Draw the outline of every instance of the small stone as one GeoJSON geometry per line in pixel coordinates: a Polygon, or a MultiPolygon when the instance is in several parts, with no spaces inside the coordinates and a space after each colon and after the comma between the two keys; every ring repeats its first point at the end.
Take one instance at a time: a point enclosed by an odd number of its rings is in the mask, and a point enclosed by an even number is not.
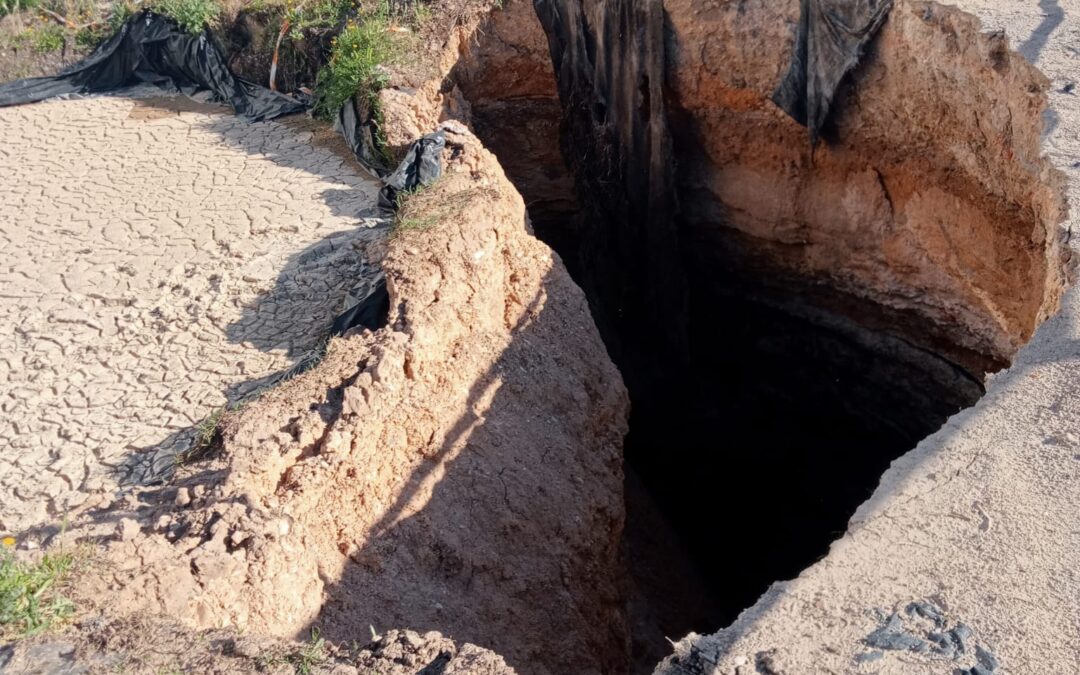
{"type": "Polygon", "coordinates": [[[747,665],[748,661],[747,657],[743,656],[738,656],[733,659],[733,664],[736,666],[742,666],[747,665]]]}
{"type": "Polygon", "coordinates": [[[201,552],[192,559],[192,565],[194,570],[202,580],[226,579],[237,569],[237,562],[227,554],[219,552],[201,552]]]}
{"type": "Polygon", "coordinates": [[[177,492],[174,502],[175,506],[182,508],[188,506],[192,501],[190,493],[186,487],[180,487],[177,492]]]}
{"type": "Polygon", "coordinates": [[[191,493],[194,499],[198,499],[202,498],[206,490],[205,486],[201,485],[197,485],[192,488],[191,493]]]}
{"type": "Polygon", "coordinates": [[[130,541],[137,537],[141,528],[136,520],[129,518],[122,518],[118,523],[116,531],[117,538],[121,541],[130,541]]]}
{"type": "Polygon", "coordinates": [[[232,648],[232,653],[238,656],[254,659],[262,655],[265,650],[265,645],[260,643],[258,640],[248,637],[243,637],[234,641],[232,648]]]}
{"type": "Polygon", "coordinates": [[[1080,445],[1080,437],[1078,437],[1076,433],[1068,432],[1064,435],[1065,441],[1071,445],[1080,445]]]}
{"type": "Polygon", "coordinates": [[[237,529],[230,534],[230,541],[234,547],[239,547],[252,536],[243,530],[237,529]]]}
{"type": "Polygon", "coordinates": [[[278,521],[278,534],[281,536],[285,536],[289,533],[290,527],[289,523],[286,519],[282,519],[278,521]]]}

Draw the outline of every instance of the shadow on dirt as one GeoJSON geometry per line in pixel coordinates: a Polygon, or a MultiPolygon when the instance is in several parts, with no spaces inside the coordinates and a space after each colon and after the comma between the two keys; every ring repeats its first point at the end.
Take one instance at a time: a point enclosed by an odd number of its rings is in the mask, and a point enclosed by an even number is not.
{"type": "MultiPolygon", "coordinates": [[[[306,365],[328,336],[333,319],[344,310],[348,292],[376,271],[365,260],[363,250],[369,244],[386,236],[387,221],[372,218],[379,183],[360,169],[347,145],[328,125],[300,116],[252,124],[235,117],[227,107],[196,101],[183,96],[139,96],[130,116],[150,122],[188,112],[206,115],[193,123],[221,138],[223,143],[295,171],[296,181],[329,181],[341,187],[322,190],[322,201],[335,217],[356,218],[356,228],[333,232],[289,257],[278,271],[267,270],[267,277],[275,275],[271,285],[243,308],[242,317],[223,328],[229,342],[248,345],[262,351],[284,352],[294,363],[288,368],[225,386],[225,408],[233,408],[295,373],[296,367],[306,365]]],[[[176,430],[160,442],[148,447],[135,448],[115,470],[122,485],[147,485],[170,478],[178,456],[194,447],[202,430],[195,426],[176,430]]]]}

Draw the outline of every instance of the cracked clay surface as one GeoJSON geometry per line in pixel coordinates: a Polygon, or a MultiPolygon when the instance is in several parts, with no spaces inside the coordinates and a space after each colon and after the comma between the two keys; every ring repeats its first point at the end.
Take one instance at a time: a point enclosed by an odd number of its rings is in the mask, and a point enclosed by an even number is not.
{"type": "Polygon", "coordinates": [[[242,400],[318,344],[364,265],[359,244],[373,233],[356,214],[373,205],[378,184],[363,176],[347,155],[319,141],[322,133],[304,129],[304,120],[249,124],[219,109],[176,98],[139,99],[110,97],[0,108],[0,494],[0,532],[19,532],[90,506],[118,485],[152,480],[170,472],[176,453],[190,448],[200,422],[222,406],[242,400]]]}

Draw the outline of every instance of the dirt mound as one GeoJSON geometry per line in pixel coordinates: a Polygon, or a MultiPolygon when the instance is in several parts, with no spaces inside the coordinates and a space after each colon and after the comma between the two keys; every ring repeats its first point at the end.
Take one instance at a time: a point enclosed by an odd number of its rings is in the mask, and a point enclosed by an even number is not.
{"type": "Polygon", "coordinates": [[[421,635],[413,631],[392,630],[362,646],[357,640],[341,646],[327,642],[317,635],[302,643],[256,635],[240,635],[233,629],[192,630],[162,617],[131,616],[119,619],[99,615],[87,619],[63,636],[24,640],[0,647],[0,670],[7,673],[104,673],[125,672],[148,673],[177,672],[220,673],[259,673],[273,675],[355,675],[373,673],[381,675],[413,675],[420,673],[444,675],[516,675],[500,656],[470,643],[458,644],[435,631],[421,635]]]}
{"type": "Polygon", "coordinates": [[[452,155],[445,177],[412,203],[385,251],[368,249],[368,257],[382,257],[391,296],[390,326],[333,341],[321,365],[264,396],[224,423],[221,457],[177,488],[161,492],[135,516],[158,533],[110,543],[110,558],[133,562],[113,575],[113,608],[162,611],[200,628],[225,625],[273,635],[304,636],[316,625],[327,639],[345,642],[392,625],[434,630],[496,650],[522,672],[611,672],[625,662],[626,638],[616,558],[623,520],[621,452],[629,400],[589,317],[585,298],[547,247],[530,236],[523,203],[494,160],[472,135],[459,127],[448,136],[452,155]]]}

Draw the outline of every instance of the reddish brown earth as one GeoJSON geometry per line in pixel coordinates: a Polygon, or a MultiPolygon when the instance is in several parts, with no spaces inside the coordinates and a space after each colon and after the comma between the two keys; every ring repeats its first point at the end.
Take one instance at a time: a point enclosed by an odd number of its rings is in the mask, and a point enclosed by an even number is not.
{"type": "MultiPolygon", "coordinates": [[[[329,640],[344,644],[395,627],[441,631],[447,638],[392,632],[363,654],[349,654],[349,667],[378,669],[384,656],[402,673],[452,652],[460,672],[501,672],[500,658],[521,673],[624,672],[630,659],[627,597],[639,601],[618,560],[624,517],[622,452],[629,402],[580,292],[558,257],[532,235],[526,200],[535,213],[570,215],[578,206],[557,147],[558,106],[543,34],[527,2],[512,0],[506,9],[454,28],[440,55],[437,77],[383,92],[388,139],[398,149],[447,118],[471,122],[484,143],[460,126],[449,125],[446,177],[412,202],[405,228],[364,252],[386,269],[391,299],[389,327],[332,340],[320,365],[226,417],[215,457],[190,467],[175,485],[129,494],[127,501],[72,525],[71,538],[107,532],[102,564],[84,580],[83,600],[112,617],[167,615],[186,631],[234,628],[252,634],[305,639],[314,626],[329,640]]],[[[811,154],[804,131],[767,101],[785,66],[796,1],[735,3],[668,1],[670,106],[679,154],[678,185],[690,243],[704,266],[726,260],[747,277],[770,279],[763,296],[802,287],[821,306],[896,333],[980,372],[1005,363],[1059,303],[1063,281],[1057,225],[1063,216],[1059,177],[1038,154],[1046,80],[961,13],[914,0],[901,0],[866,66],[840,98],[839,114],[823,145],[811,154]]]]}

